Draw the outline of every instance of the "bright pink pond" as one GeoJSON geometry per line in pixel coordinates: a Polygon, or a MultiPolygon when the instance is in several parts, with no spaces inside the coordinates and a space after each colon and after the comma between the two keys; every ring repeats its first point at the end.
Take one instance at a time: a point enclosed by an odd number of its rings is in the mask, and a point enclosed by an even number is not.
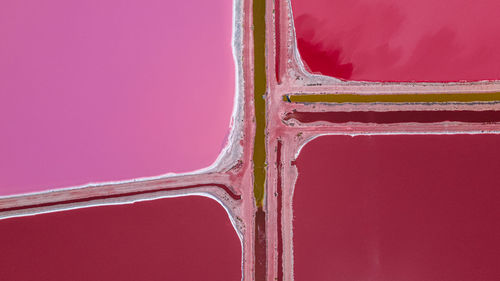
{"type": "Polygon", "coordinates": [[[125,205],[87,208],[41,215],[0,220],[0,265],[0,280],[22,281],[39,280],[63,281],[96,280],[146,280],[150,281],[163,280],[195,281],[202,280],[241,280],[241,248],[239,239],[224,210],[218,203],[211,199],[196,196],[192,197],[171,198],[125,205]]]}
{"type": "Polygon", "coordinates": [[[500,135],[415,136],[380,136],[370,137],[328,136],[315,139],[304,147],[297,161],[299,175],[294,194],[294,259],[295,281],[315,280],[371,281],[401,280],[414,281],[452,280],[457,281],[480,280],[500,280],[500,234],[500,173],[500,135]]]}
{"type": "Polygon", "coordinates": [[[96,182],[157,175],[169,172],[184,172],[206,167],[214,161],[225,144],[233,105],[234,87],[234,72],[231,45],[232,21],[232,0],[212,1],[197,0],[175,1],[145,0],[122,1],[114,0],[52,0],[42,1],[20,0],[2,0],[0,4],[0,129],[0,195],[38,191],[51,188],[96,182]]]}
{"type": "Polygon", "coordinates": [[[467,0],[291,0],[292,5],[299,50],[304,61],[312,72],[319,73],[344,79],[378,81],[446,81],[500,79],[500,38],[497,34],[500,27],[500,2],[495,0],[471,1],[467,0]]]}

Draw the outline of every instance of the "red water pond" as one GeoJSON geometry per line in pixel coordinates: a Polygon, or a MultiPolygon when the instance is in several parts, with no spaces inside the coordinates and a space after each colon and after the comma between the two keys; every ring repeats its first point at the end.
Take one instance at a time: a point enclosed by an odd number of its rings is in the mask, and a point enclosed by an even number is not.
{"type": "Polygon", "coordinates": [[[313,72],[344,79],[374,81],[446,81],[500,79],[500,46],[500,38],[497,34],[500,27],[500,2],[495,0],[483,0],[477,1],[459,0],[291,0],[299,51],[308,69],[313,72]]]}
{"type": "Polygon", "coordinates": [[[185,172],[203,168],[213,163],[226,143],[234,99],[234,66],[232,52],[232,1],[185,0],[181,1],[137,0],[126,1],[114,0],[45,0],[1,0],[0,8],[0,196],[96,182],[154,176],[170,172],[185,172]]]}
{"type": "Polygon", "coordinates": [[[224,209],[216,201],[204,197],[192,196],[156,200],[126,205],[87,208],[26,217],[6,219],[0,221],[0,280],[17,280],[21,281],[38,280],[131,280],[180,280],[184,281],[213,280],[241,280],[241,248],[239,239],[224,209]]]}
{"type": "Polygon", "coordinates": [[[402,280],[417,281],[452,280],[456,281],[477,280],[500,280],[500,172],[500,135],[407,135],[403,136],[327,136],[318,138],[305,145],[297,161],[299,175],[293,200],[294,214],[294,259],[295,281],[315,280],[372,281],[402,280]]]}

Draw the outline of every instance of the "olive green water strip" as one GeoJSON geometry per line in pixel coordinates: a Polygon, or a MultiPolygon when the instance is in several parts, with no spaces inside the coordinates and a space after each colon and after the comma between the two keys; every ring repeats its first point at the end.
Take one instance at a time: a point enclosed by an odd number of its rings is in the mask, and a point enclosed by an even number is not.
{"type": "Polygon", "coordinates": [[[492,93],[455,93],[451,94],[447,93],[417,94],[381,94],[371,95],[349,94],[291,94],[283,96],[283,101],[298,103],[374,103],[378,102],[393,103],[435,103],[458,102],[491,102],[500,101],[500,92],[496,92],[492,93]]]}
{"type": "Polygon", "coordinates": [[[254,192],[255,202],[257,206],[262,207],[265,191],[266,169],[266,154],[265,141],[266,119],[266,108],[265,97],[267,86],[266,76],[265,43],[266,38],[265,34],[266,30],[265,16],[266,0],[253,0],[253,25],[254,47],[254,99],[255,117],[256,129],[255,134],[253,155],[254,175],[254,192]]]}
{"type": "Polygon", "coordinates": [[[253,0],[253,20],[254,52],[254,99],[255,121],[255,134],[253,154],[253,172],[254,180],[253,187],[255,203],[257,207],[254,224],[255,225],[254,258],[254,281],[263,281],[267,280],[267,249],[266,226],[266,213],[263,206],[265,193],[266,171],[266,103],[265,98],[267,86],[266,75],[265,33],[266,31],[265,16],[266,0],[253,0]]]}

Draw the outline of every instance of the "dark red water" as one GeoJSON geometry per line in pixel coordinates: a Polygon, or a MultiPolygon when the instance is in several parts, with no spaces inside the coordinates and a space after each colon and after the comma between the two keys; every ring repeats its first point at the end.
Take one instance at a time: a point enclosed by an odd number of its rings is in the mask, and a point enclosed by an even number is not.
{"type": "Polygon", "coordinates": [[[471,1],[467,0],[291,0],[292,5],[299,51],[309,70],[313,72],[345,79],[376,81],[443,81],[500,79],[500,51],[500,37],[496,35],[500,27],[500,2],[495,0],[471,1]]]}
{"type": "Polygon", "coordinates": [[[500,135],[489,135],[415,136],[380,136],[368,137],[330,136],[317,138],[304,147],[297,161],[299,175],[294,197],[294,267],[296,280],[388,281],[393,280],[418,281],[441,281],[500,280],[500,146],[500,135]]]}
{"type": "Polygon", "coordinates": [[[384,124],[413,122],[416,123],[430,123],[450,121],[454,122],[487,123],[496,122],[500,122],[500,111],[494,111],[489,111],[389,111],[385,112],[363,111],[339,112],[308,112],[292,111],[285,116],[285,120],[294,119],[303,123],[310,123],[318,121],[324,121],[334,123],[358,122],[363,123],[375,123],[384,124]]]}
{"type": "Polygon", "coordinates": [[[0,280],[48,280],[52,281],[63,280],[146,280],[150,281],[157,280],[241,280],[241,249],[239,240],[223,208],[210,198],[196,197],[171,198],[125,205],[90,208],[26,217],[9,219],[0,221],[0,280]]]}

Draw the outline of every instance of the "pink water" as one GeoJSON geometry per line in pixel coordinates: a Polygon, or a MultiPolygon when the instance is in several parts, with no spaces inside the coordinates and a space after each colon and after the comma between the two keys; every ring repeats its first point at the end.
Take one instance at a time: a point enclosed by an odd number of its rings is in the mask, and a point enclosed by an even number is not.
{"type": "Polygon", "coordinates": [[[299,51],[307,67],[313,72],[345,79],[377,81],[446,81],[469,80],[500,79],[500,36],[497,35],[500,28],[500,2],[495,0],[481,0],[477,1],[457,0],[291,0],[293,10],[299,51]]]}
{"type": "Polygon", "coordinates": [[[135,0],[131,1],[101,0],[78,1],[74,0],[2,0],[0,6],[0,195],[39,191],[52,188],[96,182],[157,175],[169,172],[184,172],[206,167],[214,161],[226,142],[232,109],[234,90],[234,72],[231,45],[232,19],[232,1],[187,0],[183,1],[135,0]]]}
{"type": "Polygon", "coordinates": [[[499,135],[402,135],[398,136],[325,136],[313,140],[303,148],[296,162],[299,174],[295,189],[293,203],[294,276],[297,281],[315,280],[372,281],[402,280],[409,281],[437,281],[500,280],[500,223],[500,173],[500,160],[499,135]]]}
{"type": "Polygon", "coordinates": [[[64,281],[95,280],[116,280],[125,281],[148,280],[169,280],[196,281],[200,280],[231,281],[241,280],[241,249],[240,242],[223,208],[218,203],[211,199],[195,196],[157,200],[124,205],[86,208],[69,211],[7,219],[0,222],[0,247],[2,251],[0,258],[0,280],[19,281],[38,280],[64,281]]]}

